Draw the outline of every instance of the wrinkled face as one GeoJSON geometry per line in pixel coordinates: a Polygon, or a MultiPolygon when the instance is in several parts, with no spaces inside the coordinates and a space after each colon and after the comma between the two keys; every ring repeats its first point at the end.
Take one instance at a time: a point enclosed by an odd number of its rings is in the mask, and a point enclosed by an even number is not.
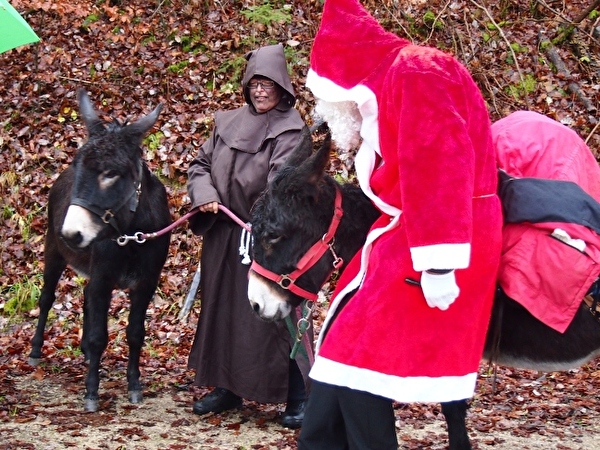
{"type": "Polygon", "coordinates": [[[111,214],[115,216],[116,223],[122,226],[129,222],[133,214],[130,207],[135,210],[137,199],[136,185],[140,176],[134,161],[130,161],[122,151],[115,153],[114,139],[103,136],[87,143],[80,149],[72,167],[75,172],[75,178],[71,193],[71,203],[67,210],[62,226],[61,235],[65,243],[75,249],[84,249],[101,236],[111,232],[117,232],[108,224],[111,214]]]}
{"type": "Polygon", "coordinates": [[[248,83],[248,86],[250,97],[252,104],[258,113],[264,113],[272,109],[280,102],[282,95],[281,88],[271,80],[265,77],[254,76],[248,83]]]}

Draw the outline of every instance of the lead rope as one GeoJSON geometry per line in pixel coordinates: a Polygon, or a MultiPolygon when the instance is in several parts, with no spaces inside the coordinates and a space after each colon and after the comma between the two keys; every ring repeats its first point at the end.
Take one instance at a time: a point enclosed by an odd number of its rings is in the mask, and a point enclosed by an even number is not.
{"type": "MultiPolygon", "coordinates": [[[[149,233],[137,232],[132,235],[123,235],[117,238],[117,242],[120,246],[124,246],[131,241],[141,244],[145,242],[149,239],[153,239],[163,235],[171,230],[200,211],[197,207],[194,211],[189,212],[166,227],[158,231],[149,233]]],[[[226,207],[223,205],[219,204],[218,208],[227,215],[245,230],[249,233],[251,230],[250,224],[245,223],[226,207]]]]}
{"type": "MultiPolygon", "coordinates": [[[[297,323],[297,327],[295,331],[289,315],[284,319],[294,341],[290,354],[290,359],[294,359],[300,349],[308,359],[311,367],[314,361],[314,355],[312,351],[312,344],[309,340],[307,332],[310,326],[309,318],[314,307],[314,302],[305,300],[302,310],[298,307],[297,314],[300,318],[297,323]],[[304,347],[300,347],[303,340],[304,342],[304,347]]],[[[144,243],[148,239],[154,239],[168,232],[183,222],[199,212],[199,208],[189,212],[168,226],[156,232],[149,233],[137,232],[132,235],[122,235],[117,239],[117,243],[121,246],[125,246],[128,242],[133,241],[140,244],[144,243]]],[[[243,245],[246,251],[249,252],[250,243],[251,223],[245,223],[224,205],[219,204],[218,208],[227,215],[247,233],[242,232],[242,240],[245,233],[248,240],[243,245]]],[[[242,263],[245,263],[245,257],[242,263]]]]}
{"type": "Polygon", "coordinates": [[[302,307],[298,306],[296,310],[299,317],[295,331],[289,314],[285,319],[287,327],[295,341],[290,353],[290,359],[295,359],[299,350],[301,350],[303,355],[306,356],[309,362],[310,366],[312,366],[314,362],[314,355],[312,351],[312,344],[309,340],[309,336],[307,332],[310,327],[310,321],[309,319],[312,314],[314,307],[314,302],[307,300],[303,302],[302,307]],[[304,342],[304,346],[301,346],[302,342],[304,342]]]}

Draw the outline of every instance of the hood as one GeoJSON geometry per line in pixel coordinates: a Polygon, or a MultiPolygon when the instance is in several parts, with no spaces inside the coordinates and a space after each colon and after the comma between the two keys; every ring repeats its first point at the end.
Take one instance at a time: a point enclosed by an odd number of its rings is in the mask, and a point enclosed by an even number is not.
{"type": "Polygon", "coordinates": [[[538,113],[530,111],[516,111],[492,124],[492,135],[498,166],[514,177],[532,177],[574,182],[600,203],[600,168],[591,150],[576,132],[557,121],[538,113]]]}
{"type": "Polygon", "coordinates": [[[276,45],[264,46],[250,52],[245,55],[248,62],[245,74],[242,81],[243,91],[246,103],[252,106],[248,86],[248,82],[255,76],[262,76],[268,78],[278,84],[283,90],[282,98],[276,109],[285,110],[289,109],[294,106],[296,99],[292,84],[287,69],[283,46],[279,44],[276,45]]]}

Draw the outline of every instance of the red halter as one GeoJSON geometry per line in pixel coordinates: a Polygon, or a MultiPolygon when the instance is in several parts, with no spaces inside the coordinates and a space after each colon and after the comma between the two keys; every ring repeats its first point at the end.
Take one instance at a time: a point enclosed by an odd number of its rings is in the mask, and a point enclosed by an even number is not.
{"type": "Polygon", "coordinates": [[[299,296],[314,301],[318,298],[317,293],[312,293],[301,288],[295,284],[298,278],[306,272],[317,263],[320,258],[329,250],[332,254],[334,258],[332,271],[339,268],[343,264],[343,260],[336,254],[333,248],[335,233],[343,215],[342,202],[342,198],[340,190],[336,186],[336,193],[334,209],[334,214],[327,233],[308,250],[306,254],[297,263],[296,268],[292,273],[283,275],[272,272],[259,265],[256,261],[252,262],[250,269],[264,277],[276,283],[281,287],[299,296]]]}

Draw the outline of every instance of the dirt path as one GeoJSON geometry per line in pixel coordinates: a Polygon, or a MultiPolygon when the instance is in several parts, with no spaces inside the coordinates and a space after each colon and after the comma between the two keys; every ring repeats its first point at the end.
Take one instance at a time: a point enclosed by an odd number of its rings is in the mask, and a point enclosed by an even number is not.
{"type": "MultiPolygon", "coordinates": [[[[219,415],[195,416],[191,411],[191,403],[208,391],[190,385],[194,373],[187,368],[188,343],[192,340],[195,323],[162,319],[161,327],[151,326],[140,365],[145,399],[141,405],[131,405],[127,399],[125,376],[127,357],[121,314],[115,313],[109,328],[112,333],[111,343],[103,356],[100,389],[100,410],[96,413],[83,413],[84,378],[87,368],[83,356],[77,351],[78,339],[77,328],[63,327],[62,323],[73,324],[79,321],[55,321],[49,329],[44,359],[36,369],[27,364],[33,323],[23,324],[17,327],[0,327],[0,450],[54,450],[71,448],[88,450],[297,450],[298,431],[283,428],[277,423],[284,406],[245,402],[240,410],[219,415]],[[173,323],[171,329],[163,323],[173,323]]],[[[476,394],[469,410],[467,423],[474,450],[595,450],[600,448],[600,357],[583,367],[565,372],[545,373],[497,367],[495,377],[486,363],[481,365],[476,394]]],[[[447,448],[446,426],[439,405],[399,404],[395,408],[399,446],[403,450],[443,450],[447,448]]],[[[116,310],[126,310],[114,301],[116,310]]]]}
{"type": "MultiPolygon", "coordinates": [[[[9,386],[12,392],[6,392],[1,395],[18,396],[13,408],[20,413],[10,417],[0,417],[0,449],[32,449],[49,450],[70,448],[83,449],[135,450],[144,449],[261,450],[296,449],[297,432],[283,428],[277,424],[277,416],[283,405],[263,405],[247,402],[239,411],[201,417],[192,414],[190,406],[193,396],[187,389],[178,389],[174,386],[166,386],[148,393],[142,405],[132,405],[127,402],[122,380],[102,380],[101,411],[97,413],[83,413],[82,408],[83,380],[66,380],[57,375],[46,376],[42,380],[35,372],[24,376],[20,375],[2,382],[3,389],[9,386]]],[[[484,411],[475,403],[470,414],[471,434],[475,449],[514,450],[519,449],[594,450],[600,447],[600,426],[574,422],[562,422],[551,418],[543,424],[535,419],[508,413],[494,422],[493,430],[477,431],[472,426],[482,428],[480,415],[493,416],[500,414],[498,410],[484,411]]],[[[401,449],[446,449],[447,437],[443,420],[434,407],[425,410],[399,406],[397,413],[398,436],[401,449]]]]}

